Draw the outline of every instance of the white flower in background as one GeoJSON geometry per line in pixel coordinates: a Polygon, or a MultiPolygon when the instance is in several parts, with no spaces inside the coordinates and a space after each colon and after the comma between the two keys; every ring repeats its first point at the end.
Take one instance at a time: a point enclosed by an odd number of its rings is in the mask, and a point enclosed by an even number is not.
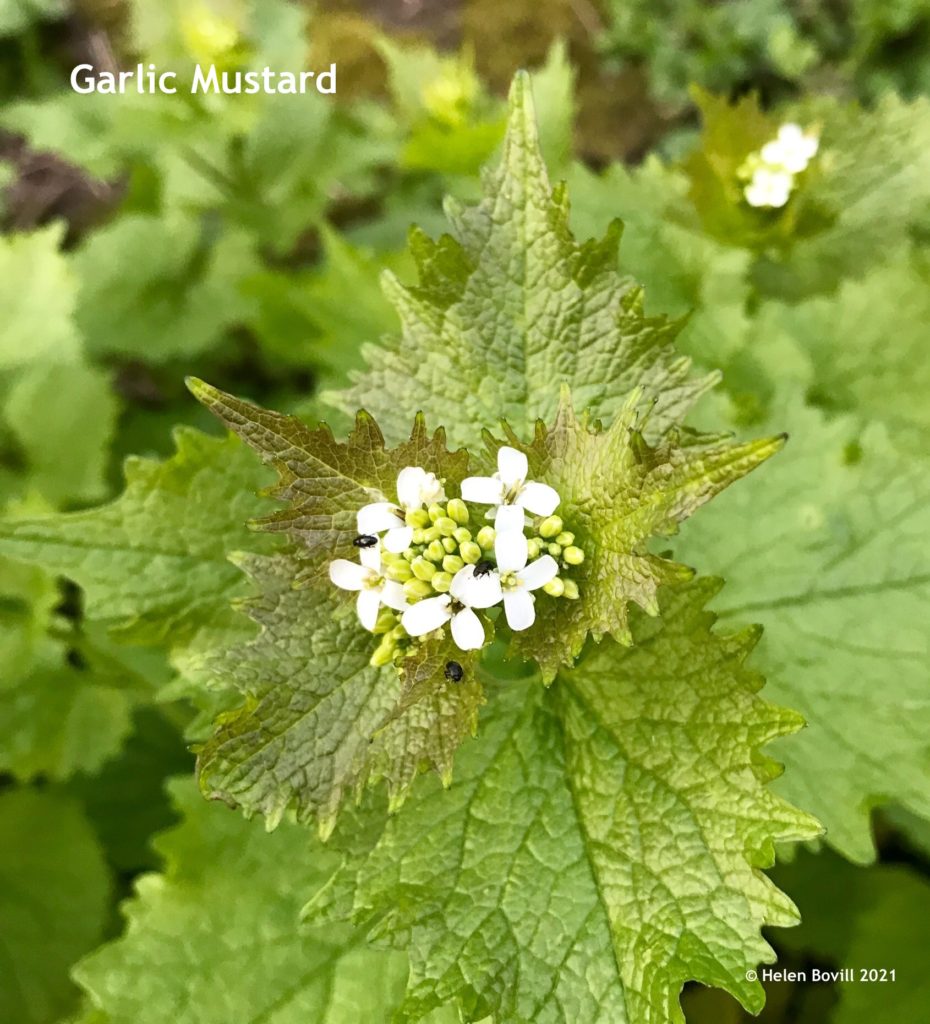
{"type": "Polygon", "coordinates": [[[337,587],[349,591],[359,591],[356,606],[359,618],[363,626],[370,631],[374,629],[382,604],[400,612],[409,606],[401,584],[384,578],[381,573],[381,557],[378,547],[360,549],[360,564],[344,559],[333,560],[329,568],[330,579],[337,587]]]}
{"type": "Polygon", "coordinates": [[[819,139],[815,134],[805,133],[798,124],[788,123],[781,126],[775,139],[763,146],[760,155],[763,162],[773,168],[780,168],[793,174],[803,172],[819,149],[819,139]]]}
{"type": "Polygon", "coordinates": [[[530,592],[540,588],[558,575],[559,567],[554,558],[547,554],[527,565],[528,551],[527,539],[522,532],[506,531],[498,533],[495,544],[495,553],[497,561],[505,615],[509,626],[516,631],[525,630],[535,622],[535,596],[530,592]]]}
{"type": "Polygon", "coordinates": [[[424,506],[444,499],[444,491],[441,483],[437,477],[419,467],[405,467],[399,474],[397,480],[397,504],[386,501],[370,503],[358,511],[357,524],[360,534],[375,535],[387,531],[383,540],[384,546],[389,552],[399,553],[410,547],[414,529],[406,524],[406,513],[418,510],[424,506]]]}
{"type": "Polygon", "coordinates": [[[496,530],[523,532],[525,510],[540,516],[551,516],[561,499],[552,487],[543,483],[526,481],[528,462],[525,454],[511,447],[503,446],[498,453],[498,472],[491,477],[469,477],[462,482],[461,491],[463,500],[496,506],[495,519],[496,530]]]}
{"type": "Polygon", "coordinates": [[[422,600],[408,607],[404,612],[401,622],[407,633],[412,636],[420,636],[433,631],[451,621],[452,636],[457,646],[463,650],[481,649],[485,642],[485,632],[480,620],[473,610],[489,608],[502,600],[501,582],[496,572],[487,572],[475,575],[475,565],[467,565],[455,574],[448,594],[422,600]]]}
{"type": "Polygon", "coordinates": [[[751,206],[758,208],[780,208],[786,204],[794,187],[794,178],[789,172],[762,166],[755,170],[750,181],[746,186],[744,192],[746,200],[751,206]]]}

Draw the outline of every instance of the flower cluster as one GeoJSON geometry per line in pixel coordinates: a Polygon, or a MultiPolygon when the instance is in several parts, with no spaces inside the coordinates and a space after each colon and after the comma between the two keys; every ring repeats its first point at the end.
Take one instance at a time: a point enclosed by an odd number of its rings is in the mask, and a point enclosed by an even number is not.
{"type": "Polygon", "coordinates": [[[744,196],[749,205],[758,208],[780,208],[786,204],[796,184],[796,176],[804,171],[818,151],[820,141],[814,132],[804,132],[798,124],[789,123],[781,126],[775,138],[766,143],[758,153],[751,155],[739,170],[739,177],[747,182],[744,188],[744,196]]]}
{"type": "Polygon", "coordinates": [[[374,665],[395,662],[408,655],[419,639],[449,627],[454,642],[462,650],[480,649],[486,643],[485,626],[477,613],[502,605],[507,625],[517,632],[533,625],[537,590],[556,598],[578,599],[578,584],[564,573],[583,563],[585,554],[555,512],[561,499],[556,491],[546,484],[527,480],[528,466],[525,454],[505,445],[498,453],[498,472],[490,477],[472,477],[462,481],[461,496],[447,499],[442,482],[421,467],[405,467],[397,478],[397,501],[377,501],[357,512],[359,562],[339,558],[330,564],[330,579],[339,588],[357,592],[357,612],[363,627],[383,637],[371,660],[374,665]],[[477,513],[468,502],[491,507],[477,513]]]}

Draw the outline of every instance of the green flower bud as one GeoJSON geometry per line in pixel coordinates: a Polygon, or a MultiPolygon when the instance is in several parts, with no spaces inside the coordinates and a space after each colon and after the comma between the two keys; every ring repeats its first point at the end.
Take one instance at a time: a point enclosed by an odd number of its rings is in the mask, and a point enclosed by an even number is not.
{"type": "Polygon", "coordinates": [[[386,566],[384,570],[384,575],[390,580],[395,582],[404,583],[413,577],[412,571],[409,563],[405,560],[401,560],[391,565],[386,566]]]}
{"type": "Polygon", "coordinates": [[[543,589],[548,595],[555,597],[559,597],[563,595],[565,588],[564,581],[558,577],[555,577],[544,584],[543,589]]]}
{"type": "Polygon", "coordinates": [[[555,542],[562,546],[564,548],[573,544],[576,536],[570,532],[564,531],[555,538],[555,542]]]}
{"type": "Polygon", "coordinates": [[[441,505],[433,504],[428,507],[428,518],[434,525],[438,519],[446,516],[446,510],[441,505]]]}
{"type": "Polygon", "coordinates": [[[462,543],[459,550],[459,554],[466,564],[475,564],[482,559],[483,553],[479,545],[472,541],[467,541],[462,543]]]}
{"type": "Polygon", "coordinates": [[[440,539],[440,532],[434,525],[424,531],[424,543],[428,545],[434,541],[440,539]]]}
{"type": "Polygon", "coordinates": [[[464,567],[465,563],[458,555],[450,554],[443,559],[442,566],[445,571],[453,575],[464,567]]]}
{"type": "Polygon", "coordinates": [[[408,547],[403,553],[404,558],[409,562],[412,562],[417,556],[418,552],[411,547],[408,547]]]}
{"type": "Polygon", "coordinates": [[[485,552],[493,549],[496,536],[496,532],[494,528],[490,526],[484,526],[477,533],[476,541],[485,552]]]}
{"type": "Polygon", "coordinates": [[[431,542],[427,547],[424,553],[427,558],[434,562],[441,562],[446,553],[447,553],[441,541],[437,539],[431,542]]]}
{"type": "Polygon", "coordinates": [[[411,568],[414,575],[418,580],[430,581],[437,570],[436,564],[422,557],[417,557],[411,564],[411,568]]]}
{"type": "Polygon", "coordinates": [[[379,613],[373,632],[376,634],[385,634],[392,630],[396,624],[396,617],[393,611],[387,608],[382,608],[379,613]]]}
{"type": "Polygon", "coordinates": [[[527,543],[528,555],[528,560],[534,560],[539,557],[542,549],[540,541],[536,538],[530,538],[527,543]]]}
{"type": "Polygon", "coordinates": [[[433,589],[430,583],[420,579],[415,578],[411,578],[402,585],[405,593],[409,601],[415,601],[429,596],[433,593],[433,589]]]}
{"type": "Polygon", "coordinates": [[[430,518],[426,509],[420,508],[406,513],[405,518],[406,525],[416,528],[427,528],[430,524],[430,518]]]}
{"type": "Polygon", "coordinates": [[[407,635],[406,631],[402,625],[398,624],[391,632],[389,635],[393,640],[398,641],[406,639],[407,635]]]}
{"type": "Polygon", "coordinates": [[[377,667],[382,667],[391,663],[395,653],[395,641],[388,636],[385,636],[373,653],[370,659],[370,665],[377,667]]]}
{"type": "Polygon", "coordinates": [[[559,516],[550,516],[542,521],[539,526],[538,531],[541,536],[547,539],[553,538],[562,532],[563,522],[559,516]]]}
{"type": "Polygon", "coordinates": [[[421,528],[414,528],[412,536],[412,545],[422,545],[424,541],[425,530],[421,528]]]}
{"type": "Polygon", "coordinates": [[[547,545],[547,550],[549,554],[553,557],[557,559],[559,558],[562,552],[561,546],[556,543],[551,543],[547,545]]]}
{"type": "Polygon", "coordinates": [[[437,519],[434,524],[443,536],[451,537],[455,532],[457,528],[456,521],[446,516],[437,519]]]}
{"type": "Polygon", "coordinates": [[[578,547],[573,545],[566,548],[563,553],[563,557],[566,562],[571,565],[579,565],[583,563],[585,556],[583,550],[578,547]]]}
{"type": "Polygon", "coordinates": [[[449,501],[447,507],[447,515],[451,518],[458,524],[462,526],[466,525],[469,521],[469,511],[464,501],[458,498],[449,501]]]}
{"type": "Polygon", "coordinates": [[[450,573],[440,571],[435,574],[431,581],[432,586],[434,591],[441,593],[445,593],[449,591],[453,577],[450,573]]]}
{"type": "Polygon", "coordinates": [[[454,554],[458,549],[458,544],[453,537],[444,537],[441,542],[447,554],[454,554]]]}
{"type": "Polygon", "coordinates": [[[572,579],[564,579],[563,582],[564,589],[563,594],[564,597],[570,600],[576,600],[580,597],[578,585],[572,579]]]}
{"type": "Polygon", "coordinates": [[[460,544],[468,542],[472,540],[472,534],[466,527],[459,527],[454,532],[452,536],[460,544]]]}

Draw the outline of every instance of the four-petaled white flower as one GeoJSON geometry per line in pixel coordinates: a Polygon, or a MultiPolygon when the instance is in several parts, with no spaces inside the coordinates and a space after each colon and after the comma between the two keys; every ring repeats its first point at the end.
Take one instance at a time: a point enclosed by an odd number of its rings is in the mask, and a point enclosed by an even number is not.
{"type": "Polygon", "coordinates": [[[765,144],[760,153],[761,158],[765,163],[795,174],[804,171],[819,149],[819,140],[815,134],[806,134],[798,124],[788,123],[780,126],[776,139],[765,144]]]}
{"type": "Polygon", "coordinates": [[[384,547],[391,553],[401,553],[410,546],[414,529],[406,524],[406,514],[444,499],[443,485],[436,476],[418,467],[405,467],[399,474],[397,480],[397,504],[386,501],[371,503],[360,509],[357,515],[357,526],[361,534],[375,535],[387,531],[383,539],[384,547]]]}
{"type": "Polygon", "coordinates": [[[545,585],[558,574],[558,563],[547,553],[527,566],[528,550],[527,539],[522,532],[504,531],[498,532],[495,544],[495,552],[502,591],[505,616],[511,629],[519,631],[529,628],[535,622],[535,597],[531,592],[545,585]]]}
{"type": "Polygon", "coordinates": [[[492,572],[475,576],[475,565],[468,565],[457,572],[451,583],[449,594],[424,599],[408,607],[401,618],[402,625],[410,636],[420,636],[438,629],[451,620],[451,632],[456,645],[463,650],[481,649],[485,642],[485,632],[480,620],[473,610],[489,608],[502,600],[501,584],[497,574],[492,572]]]}
{"type": "Polygon", "coordinates": [[[759,167],[754,172],[751,180],[745,189],[745,196],[748,203],[754,207],[763,207],[778,208],[782,207],[787,203],[794,185],[793,177],[789,172],[768,167],[759,167]]]}
{"type": "Polygon", "coordinates": [[[333,560],[329,568],[330,579],[339,588],[350,591],[359,591],[356,606],[360,621],[366,629],[373,630],[377,621],[381,604],[400,612],[409,606],[401,584],[384,578],[381,573],[381,559],[378,547],[360,549],[360,563],[342,559],[333,560]]]}
{"type": "Polygon", "coordinates": [[[498,530],[523,532],[525,511],[541,516],[550,516],[559,504],[560,498],[557,492],[549,485],[537,482],[527,482],[528,462],[525,454],[511,447],[503,446],[498,453],[498,472],[491,477],[469,477],[462,482],[461,491],[463,500],[497,506],[495,513],[495,525],[498,530]]]}

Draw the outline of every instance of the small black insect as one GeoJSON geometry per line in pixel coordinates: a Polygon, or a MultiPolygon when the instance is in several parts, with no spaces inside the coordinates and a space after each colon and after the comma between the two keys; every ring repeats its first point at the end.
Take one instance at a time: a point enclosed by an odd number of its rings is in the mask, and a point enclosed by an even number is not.
{"type": "Polygon", "coordinates": [[[491,562],[484,560],[478,562],[475,566],[473,576],[479,578],[488,575],[493,570],[494,566],[491,562]]]}
{"type": "Polygon", "coordinates": [[[445,678],[451,682],[460,682],[464,675],[463,667],[457,661],[451,660],[446,663],[445,670],[445,678]]]}
{"type": "Polygon", "coordinates": [[[373,535],[367,535],[363,534],[356,537],[353,541],[354,546],[361,548],[370,548],[374,546],[378,543],[378,538],[373,535]]]}

